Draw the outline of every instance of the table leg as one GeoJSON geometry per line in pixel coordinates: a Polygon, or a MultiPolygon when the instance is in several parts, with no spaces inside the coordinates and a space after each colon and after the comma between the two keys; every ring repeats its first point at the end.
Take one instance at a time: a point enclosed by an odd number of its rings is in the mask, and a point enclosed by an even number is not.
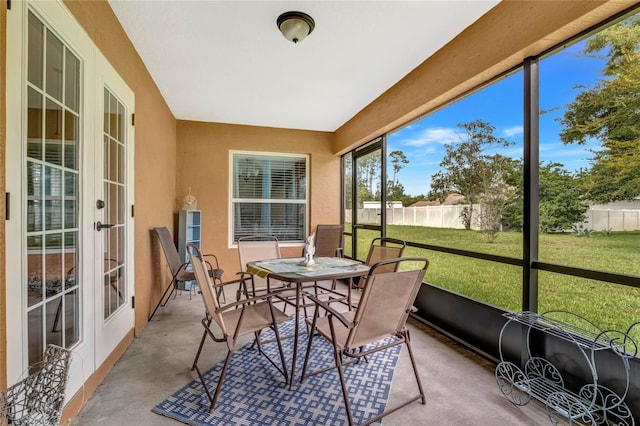
{"type": "Polygon", "coordinates": [[[291,372],[290,377],[289,390],[292,392],[295,375],[297,352],[299,333],[299,315],[300,303],[301,283],[296,283],[296,291],[295,314],[295,322],[294,335],[293,354],[291,372]]]}

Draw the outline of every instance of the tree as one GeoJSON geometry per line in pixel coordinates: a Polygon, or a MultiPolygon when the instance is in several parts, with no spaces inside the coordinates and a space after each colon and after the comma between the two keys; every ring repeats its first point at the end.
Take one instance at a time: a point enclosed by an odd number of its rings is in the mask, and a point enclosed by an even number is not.
{"type": "Polygon", "coordinates": [[[379,183],[376,179],[380,176],[381,161],[378,152],[374,152],[358,159],[357,163],[357,173],[358,195],[359,201],[380,200],[380,192],[379,183]]]}
{"type": "Polygon", "coordinates": [[[389,180],[387,183],[387,190],[386,197],[388,201],[402,201],[406,196],[404,187],[401,183],[393,184],[393,181],[389,180]]]}
{"type": "Polygon", "coordinates": [[[402,201],[405,206],[405,199],[409,197],[405,193],[405,189],[403,185],[398,182],[398,174],[409,162],[404,153],[400,150],[394,150],[389,155],[393,171],[393,178],[387,181],[387,189],[386,187],[387,200],[392,201],[402,201]]]}
{"type": "Polygon", "coordinates": [[[561,163],[550,162],[539,167],[540,184],[539,222],[540,231],[545,232],[568,229],[574,224],[583,221],[588,207],[584,200],[580,174],[573,174],[565,169],[561,163]]]}
{"type": "Polygon", "coordinates": [[[499,154],[486,157],[486,167],[481,175],[481,180],[482,190],[479,196],[480,207],[477,220],[485,242],[493,242],[501,229],[501,221],[505,208],[516,199],[519,191],[517,186],[512,184],[514,180],[514,174],[519,161],[499,154]]]}
{"type": "Polygon", "coordinates": [[[591,162],[591,170],[585,176],[586,197],[593,202],[604,203],[620,200],[628,200],[640,195],[640,53],[638,49],[640,42],[640,16],[635,16],[627,20],[601,31],[588,40],[583,53],[589,55],[607,49],[607,63],[602,72],[604,78],[599,80],[591,87],[578,86],[583,90],[568,107],[560,121],[563,128],[560,135],[562,142],[584,144],[588,138],[598,138],[602,144],[601,149],[593,151],[594,157],[591,162]]]}
{"type": "MultiPolygon", "coordinates": [[[[543,232],[547,232],[568,229],[574,224],[583,221],[588,207],[581,195],[584,191],[581,183],[583,178],[582,173],[572,173],[566,170],[562,164],[554,162],[541,163],[539,167],[539,229],[543,232]]],[[[520,178],[518,183],[519,191],[519,197],[505,209],[502,219],[503,224],[513,229],[521,230],[523,226],[522,163],[520,163],[517,174],[520,178]]]]}
{"type": "Polygon", "coordinates": [[[398,174],[409,162],[404,153],[400,150],[393,150],[389,155],[391,160],[393,171],[392,185],[395,186],[398,184],[397,177],[398,174]]]}
{"type": "MultiPolygon", "coordinates": [[[[470,229],[473,219],[474,205],[491,200],[499,200],[508,194],[508,180],[513,170],[513,160],[500,154],[488,155],[487,151],[494,148],[512,146],[513,142],[494,136],[495,127],[489,123],[479,120],[457,125],[466,133],[460,137],[460,142],[445,145],[445,155],[440,164],[441,169],[432,176],[431,190],[428,195],[428,199],[438,199],[442,202],[450,193],[458,193],[464,196],[466,201],[469,205],[465,219],[465,228],[470,229]]],[[[494,227],[487,222],[483,225],[482,220],[488,221],[488,217],[481,217],[481,228],[486,225],[487,232],[494,227]]]]}

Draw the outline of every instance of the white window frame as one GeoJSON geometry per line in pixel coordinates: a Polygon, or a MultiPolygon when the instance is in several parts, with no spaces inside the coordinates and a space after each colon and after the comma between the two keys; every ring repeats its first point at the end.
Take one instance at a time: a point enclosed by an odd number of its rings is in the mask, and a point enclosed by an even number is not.
{"type": "Polygon", "coordinates": [[[305,213],[303,239],[299,241],[279,241],[281,247],[294,247],[304,245],[304,239],[309,231],[309,194],[310,182],[309,178],[310,160],[310,156],[306,154],[298,154],[277,152],[257,151],[235,150],[230,150],[229,153],[229,211],[228,242],[229,248],[237,248],[237,244],[234,240],[234,231],[235,221],[234,207],[236,203],[249,202],[253,203],[262,201],[255,198],[248,199],[244,198],[235,198],[233,190],[234,186],[234,171],[233,162],[235,155],[251,155],[263,157],[286,157],[305,159],[305,182],[306,180],[304,200],[296,199],[261,199],[266,203],[274,203],[303,204],[305,213]]]}

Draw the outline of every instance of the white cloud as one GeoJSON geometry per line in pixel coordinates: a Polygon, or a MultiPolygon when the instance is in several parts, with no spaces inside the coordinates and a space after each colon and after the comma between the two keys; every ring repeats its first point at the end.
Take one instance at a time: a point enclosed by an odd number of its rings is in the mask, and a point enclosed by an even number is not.
{"type": "Polygon", "coordinates": [[[455,128],[427,128],[421,133],[417,134],[403,140],[403,145],[410,146],[421,147],[434,144],[443,145],[459,141],[459,137],[455,128]]]}
{"type": "Polygon", "coordinates": [[[514,126],[506,128],[503,131],[504,136],[509,137],[521,134],[523,133],[523,126],[521,125],[517,125],[519,126],[514,126]]]}

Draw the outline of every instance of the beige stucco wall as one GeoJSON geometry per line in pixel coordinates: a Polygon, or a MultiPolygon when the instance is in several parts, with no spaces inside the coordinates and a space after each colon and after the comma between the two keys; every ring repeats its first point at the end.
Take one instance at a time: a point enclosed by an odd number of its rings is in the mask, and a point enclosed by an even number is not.
{"type": "MultiPolygon", "coordinates": [[[[182,199],[190,186],[192,195],[198,199],[198,209],[202,211],[202,252],[217,254],[225,272],[224,281],[236,279],[235,273],[240,271],[237,250],[229,248],[228,240],[229,220],[229,150],[242,150],[308,154],[310,158],[310,224],[312,229],[319,223],[340,223],[340,158],[331,154],[332,133],[330,133],[187,121],[178,121],[177,130],[178,147],[177,152],[177,188],[176,211],[180,208],[182,199]]],[[[283,249],[283,255],[299,256],[301,247],[283,249]]]]}
{"type": "Polygon", "coordinates": [[[527,57],[536,55],[578,33],[631,6],[636,2],[625,0],[597,1],[531,1],[507,0],[499,4],[374,101],[336,131],[333,150],[339,154],[385,133],[404,125],[521,63],[527,57]]]}

